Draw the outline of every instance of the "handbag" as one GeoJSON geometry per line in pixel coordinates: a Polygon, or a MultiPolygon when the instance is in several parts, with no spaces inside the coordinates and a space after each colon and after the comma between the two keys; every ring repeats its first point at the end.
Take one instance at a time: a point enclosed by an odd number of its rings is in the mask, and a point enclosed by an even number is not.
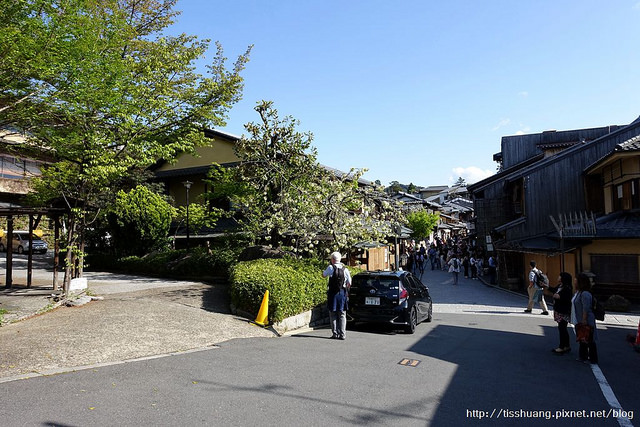
{"type": "Polygon", "coordinates": [[[591,326],[584,324],[580,323],[575,325],[576,338],[576,342],[587,343],[591,342],[590,338],[591,332],[591,326]]]}

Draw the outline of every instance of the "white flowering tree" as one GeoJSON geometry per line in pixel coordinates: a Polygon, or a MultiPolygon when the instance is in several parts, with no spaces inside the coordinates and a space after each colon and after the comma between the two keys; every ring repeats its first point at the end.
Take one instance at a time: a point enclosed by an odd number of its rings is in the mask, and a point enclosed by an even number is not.
{"type": "Polygon", "coordinates": [[[400,222],[404,222],[399,209],[395,209],[390,202],[386,201],[380,188],[369,185],[359,185],[359,179],[366,170],[353,170],[347,174],[339,174],[317,163],[317,149],[312,146],[313,134],[297,132],[298,121],[290,116],[280,118],[272,102],[262,101],[254,108],[260,116],[260,122],[245,125],[250,136],[241,139],[236,146],[236,152],[241,161],[237,169],[224,171],[216,170],[212,183],[214,188],[226,193],[222,195],[231,197],[233,205],[242,213],[241,219],[244,229],[252,235],[255,241],[290,250],[301,255],[317,254],[335,248],[347,248],[360,241],[380,241],[392,234],[391,230],[400,222]],[[234,179],[239,181],[237,194],[230,194],[228,182],[234,179]]]}

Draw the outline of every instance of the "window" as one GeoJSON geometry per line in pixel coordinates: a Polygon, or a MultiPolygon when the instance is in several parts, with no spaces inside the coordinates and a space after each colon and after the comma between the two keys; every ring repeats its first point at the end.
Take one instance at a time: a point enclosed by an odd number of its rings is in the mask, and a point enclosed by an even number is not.
{"type": "Polygon", "coordinates": [[[613,193],[613,205],[615,211],[627,210],[640,208],[640,179],[634,179],[615,185],[613,193]]]}
{"type": "Polygon", "coordinates": [[[613,283],[626,284],[633,284],[637,283],[639,278],[638,259],[637,255],[594,255],[591,255],[591,268],[596,277],[596,283],[602,283],[609,284],[613,283]]]}
{"type": "Polygon", "coordinates": [[[585,185],[587,206],[587,210],[597,213],[605,213],[605,204],[603,186],[603,177],[600,175],[590,175],[585,178],[585,185]]]}

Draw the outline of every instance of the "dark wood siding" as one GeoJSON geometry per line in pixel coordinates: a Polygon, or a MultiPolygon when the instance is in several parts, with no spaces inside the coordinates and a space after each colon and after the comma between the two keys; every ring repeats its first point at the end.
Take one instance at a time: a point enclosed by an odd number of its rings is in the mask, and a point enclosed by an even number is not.
{"type": "Polygon", "coordinates": [[[625,141],[640,133],[640,123],[629,125],[624,131],[602,139],[587,144],[576,146],[554,157],[540,161],[523,171],[525,191],[524,193],[526,210],[525,215],[527,219],[526,223],[509,231],[508,239],[518,239],[545,234],[555,230],[548,215],[556,216],[561,213],[579,212],[587,210],[583,177],[582,173],[586,168],[605,156],[614,149],[617,144],[625,141]]]}

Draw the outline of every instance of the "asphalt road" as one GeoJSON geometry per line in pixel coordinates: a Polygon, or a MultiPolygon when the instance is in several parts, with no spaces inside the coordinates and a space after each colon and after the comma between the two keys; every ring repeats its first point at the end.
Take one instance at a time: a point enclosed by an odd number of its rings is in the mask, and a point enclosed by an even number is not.
{"type": "Polygon", "coordinates": [[[253,338],[228,340],[215,348],[98,367],[73,372],[4,383],[0,419],[5,426],[69,425],[225,425],[393,425],[430,426],[491,425],[618,426],[640,425],[633,417],[640,415],[640,396],[637,385],[640,374],[640,354],[633,352],[623,338],[636,327],[617,320],[599,326],[600,365],[593,367],[576,361],[577,345],[571,354],[556,356],[549,351],[557,345],[557,328],[550,316],[523,314],[526,298],[489,288],[479,282],[462,279],[458,287],[451,286],[447,273],[426,271],[426,279],[436,303],[433,322],[420,324],[413,336],[387,329],[363,327],[348,331],[347,341],[330,340],[327,329],[310,331],[280,338],[253,338]],[[612,397],[627,414],[617,419],[612,408],[612,397]]]}

